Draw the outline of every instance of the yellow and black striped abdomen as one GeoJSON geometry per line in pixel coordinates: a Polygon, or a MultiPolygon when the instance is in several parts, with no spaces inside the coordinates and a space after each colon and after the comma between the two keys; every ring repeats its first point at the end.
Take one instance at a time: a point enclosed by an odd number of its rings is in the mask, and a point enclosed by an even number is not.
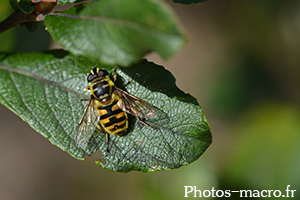
{"type": "Polygon", "coordinates": [[[126,131],[128,127],[128,119],[127,114],[117,105],[118,99],[110,104],[103,106],[99,108],[98,109],[100,113],[100,122],[105,131],[111,134],[122,136],[126,131]]]}

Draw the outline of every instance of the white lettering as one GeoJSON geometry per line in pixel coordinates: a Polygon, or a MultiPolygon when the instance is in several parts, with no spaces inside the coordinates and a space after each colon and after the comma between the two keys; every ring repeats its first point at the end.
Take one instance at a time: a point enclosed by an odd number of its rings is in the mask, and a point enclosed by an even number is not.
{"type": "Polygon", "coordinates": [[[281,195],[281,191],[280,190],[276,190],[273,192],[273,196],[276,197],[280,197],[281,195]],[[276,193],[277,192],[280,194],[276,195],[276,193]]]}
{"type": "Polygon", "coordinates": [[[268,190],[268,197],[272,197],[271,194],[271,192],[274,190],[268,190]]]}
{"type": "MultiPolygon", "coordinates": [[[[224,196],[224,192],[221,190],[217,190],[216,195],[218,197],[223,197],[224,196]],[[219,192],[221,192],[221,195],[219,195],[219,192]]],[[[225,192],[226,194],[226,191],[225,192]]]]}
{"type": "Polygon", "coordinates": [[[194,193],[194,197],[231,197],[231,193],[238,193],[241,195],[238,197],[294,197],[294,194],[296,190],[292,190],[290,189],[291,185],[287,185],[285,192],[285,194],[280,191],[282,190],[239,190],[235,191],[231,190],[216,190],[213,186],[211,190],[197,190],[196,186],[184,186],[185,190],[185,194],[184,197],[188,197],[189,193],[194,193]]]}
{"type": "Polygon", "coordinates": [[[209,190],[204,190],[203,192],[203,196],[206,197],[210,197],[211,195],[211,191],[209,190]],[[208,194],[207,195],[204,193],[208,192],[208,194]]]}
{"type": "Polygon", "coordinates": [[[196,190],[196,186],[194,186],[194,197],[197,197],[197,192],[199,192],[199,197],[202,197],[201,192],[201,190],[196,190]]]}
{"type": "Polygon", "coordinates": [[[264,191],[266,193],[269,191],[265,190],[262,190],[261,193],[261,197],[267,197],[267,193],[266,195],[264,195],[264,191]]]}
{"type": "Polygon", "coordinates": [[[225,197],[230,197],[231,195],[230,190],[226,190],[225,193],[225,197]]]}
{"type": "Polygon", "coordinates": [[[260,192],[258,190],[254,190],[253,193],[253,197],[260,197],[260,192]]]}
{"type": "Polygon", "coordinates": [[[211,192],[212,190],[212,197],[217,197],[215,196],[215,192],[216,190],[214,188],[213,186],[211,192]]]}
{"type": "Polygon", "coordinates": [[[289,192],[290,190],[289,189],[290,185],[287,185],[287,189],[285,190],[286,192],[286,197],[289,197],[289,192]]]}
{"type": "Polygon", "coordinates": [[[291,197],[294,197],[294,192],[297,190],[291,190],[291,197]]]}
{"type": "Polygon", "coordinates": [[[188,197],[188,195],[187,194],[192,192],[193,191],[193,187],[191,186],[184,186],[185,188],[185,196],[183,197],[188,197]],[[188,188],[192,189],[189,191],[187,191],[187,187],[188,188]]]}
{"type": "Polygon", "coordinates": [[[247,193],[249,192],[250,194],[249,198],[250,197],[252,197],[252,191],[250,190],[240,190],[240,197],[248,197],[247,193]],[[244,191],[245,195],[244,196],[242,195],[244,191]]]}

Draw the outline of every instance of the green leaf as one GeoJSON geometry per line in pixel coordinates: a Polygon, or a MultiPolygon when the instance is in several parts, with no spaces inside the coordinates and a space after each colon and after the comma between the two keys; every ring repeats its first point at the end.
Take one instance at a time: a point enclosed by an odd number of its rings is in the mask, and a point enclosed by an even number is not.
{"type": "Polygon", "coordinates": [[[11,7],[14,11],[18,10],[18,1],[16,0],[9,0],[9,3],[11,7]]]}
{"type": "Polygon", "coordinates": [[[62,5],[69,4],[78,3],[83,1],[85,0],[58,0],[57,3],[58,5],[62,5]]]}
{"type": "MultiPolygon", "coordinates": [[[[173,169],[197,160],[210,144],[212,140],[210,130],[203,112],[196,99],[178,89],[175,84],[175,79],[170,72],[166,71],[163,67],[144,60],[130,68],[121,68],[117,70],[118,77],[116,83],[119,88],[131,79],[132,83],[125,87],[128,92],[150,103],[157,108],[158,113],[163,113],[156,120],[151,122],[160,127],[159,131],[148,126],[138,127],[135,117],[131,116],[129,120],[130,128],[125,136],[117,137],[111,134],[109,142],[110,154],[106,155],[105,140],[105,134],[96,129],[90,140],[80,149],[75,144],[75,131],[85,106],[87,102],[80,102],[78,98],[89,98],[89,92],[83,89],[87,86],[86,76],[96,64],[82,57],[76,57],[64,51],[51,51],[46,53],[6,54],[0,54],[0,102],[13,111],[39,133],[48,139],[53,145],[57,146],[75,158],[83,160],[85,155],[90,155],[99,149],[103,157],[97,164],[109,170],[127,172],[131,170],[138,170],[144,172],[173,169]]],[[[112,74],[113,68],[98,66],[106,69],[112,74]]]]}
{"type": "Polygon", "coordinates": [[[203,3],[209,0],[173,0],[173,2],[178,3],[186,4],[199,3],[203,3]]]}
{"type": "Polygon", "coordinates": [[[142,56],[151,51],[156,51],[165,59],[169,57],[183,46],[186,40],[182,34],[178,24],[174,19],[174,15],[167,5],[157,0],[125,0],[101,0],[73,7],[62,13],[57,13],[46,16],[44,21],[47,29],[56,41],[67,50],[76,55],[82,55],[104,64],[111,65],[128,66],[133,63],[139,61],[142,56]]]}
{"type": "Polygon", "coordinates": [[[37,22],[27,22],[23,24],[25,25],[27,30],[32,33],[36,31],[38,29],[38,25],[37,22]]]}
{"type": "Polygon", "coordinates": [[[34,11],[34,7],[31,1],[32,0],[18,0],[18,4],[17,4],[19,9],[23,12],[23,13],[28,14],[32,13],[34,11]]]}

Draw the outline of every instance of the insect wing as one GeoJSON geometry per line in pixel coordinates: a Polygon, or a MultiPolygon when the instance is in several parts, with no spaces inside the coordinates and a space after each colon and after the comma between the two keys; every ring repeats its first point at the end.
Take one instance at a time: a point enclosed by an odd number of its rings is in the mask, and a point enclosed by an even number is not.
{"type": "Polygon", "coordinates": [[[76,130],[76,136],[75,134],[76,140],[76,144],[78,147],[82,147],[90,138],[94,132],[96,128],[95,121],[97,117],[97,114],[93,106],[93,101],[90,99],[88,103],[85,108],[84,112],[78,126],[76,130]]]}
{"type": "Polygon", "coordinates": [[[126,112],[140,118],[141,119],[153,119],[157,117],[157,113],[155,108],[150,104],[126,92],[118,88],[115,89],[115,94],[121,98],[121,101],[118,102],[119,107],[126,112]]]}

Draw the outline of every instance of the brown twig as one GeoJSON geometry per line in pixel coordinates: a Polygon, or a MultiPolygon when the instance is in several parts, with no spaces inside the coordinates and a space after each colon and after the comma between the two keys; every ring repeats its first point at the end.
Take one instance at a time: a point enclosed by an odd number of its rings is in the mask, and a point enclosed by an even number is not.
{"type": "Polygon", "coordinates": [[[43,20],[44,15],[51,12],[56,5],[57,4],[57,0],[31,0],[34,7],[34,11],[32,13],[28,14],[24,13],[20,10],[18,10],[13,13],[7,18],[4,21],[0,22],[0,34],[13,27],[17,25],[21,24],[25,22],[39,21],[43,20]]]}
{"type": "Polygon", "coordinates": [[[4,20],[5,21],[0,22],[0,34],[11,28],[12,28],[17,25],[21,24],[25,22],[34,21],[36,20],[36,15],[34,14],[26,14],[19,10],[17,10],[4,20]]]}

